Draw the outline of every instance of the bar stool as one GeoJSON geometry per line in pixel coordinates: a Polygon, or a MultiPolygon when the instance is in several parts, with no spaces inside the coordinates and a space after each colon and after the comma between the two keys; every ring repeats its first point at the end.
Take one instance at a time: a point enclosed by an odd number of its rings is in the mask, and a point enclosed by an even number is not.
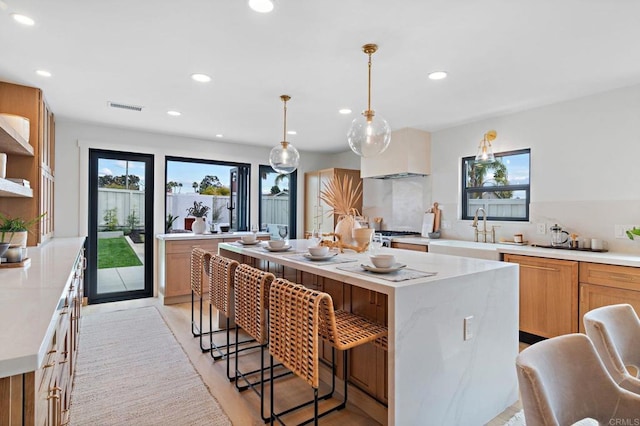
{"type": "MultiPolygon", "coordinates": [[[[213,334],[224,330],[214,331],[210,333],[210,339],[211,355],[214,360],[218,360],[222,358],[226,358],[227,376],[229,380],[234,380],[230,374],[229,361],[228,356],[237,353],[229,350],[230,332],[230,319],[234,314],[234,309],[231,297],[236,269],[240,262],[217,255],[212,255],[210,261],[209,286],[209,328],[213,329],[212,319],[214,307],[220,311],[226,318],[226,340],[224,345],[225,353],[213,342],[213,334]]],[[[248,343],[253,341],[253,339],[237,342],[240,344],[248,343]]],[[[247,350],[258,346],[252,346],[239,349],[239,351],[247,350]]]]}
{"type": "Polygon", "coordinates": [[[207,332],[202,332],[202,326],[203,284],[208,278],[209,263],[211,258],[211,253],[205,250],[196,247],[192,251],[190,258],[190,274],[191,296],[191,331],[194,337],[198,337],[201,350],[205,353],[211,349],[203,346],[202,334],[211,334],[211,329],[207,332]],[[199,301],[199,321],[196,326],[194,315],[195,296],[197,296],[199,301]],[[207,275],[206,280],[202,278],[207,275]]]}
{"type": "Polygon", "coordinates": [[[331,412],[342,409],[346,406],[348,382],[348,349],[384,338],[388,332],[386,327],[359,316],[340,310],[334,310],[332,298],[329,294],[312,290],[283,279],[276,279],[271,285],[269,295],[269,339],[271,399],[270,404],[272,425],[275,420],[283,424],[280,416],[314,403],[314,417],[301,424],[312,422],[317,425],[319,418],[331,412]],[[319,397],[319,338],[327,339],[332,346],[332,354],[335,349],[343,351],[344,397],[340,404],[322,413],[318,413],[318,400],[327,396],[319,397]],[[274,411],[273,357],[274,357],[310,385],[314,391],[314,399],[278,413],[274,411]]]}

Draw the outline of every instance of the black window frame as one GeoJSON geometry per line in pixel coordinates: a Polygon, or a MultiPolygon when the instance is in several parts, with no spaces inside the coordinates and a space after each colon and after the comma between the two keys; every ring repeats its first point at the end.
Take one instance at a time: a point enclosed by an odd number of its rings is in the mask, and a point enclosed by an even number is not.
{"type": "MultiPolygon", "coordinates": [[[[246,208],[246,214],[241,219],[238,215],[239,221],[237,231],[249,231],[249,219],[251,215],[251,202],[250,198],[251,190],[251,163],[241,163],[210,159],[197,158],[173,156],[165,156],[165,162],[164,185],[166,186],[168,177],[167,172],[167,163],[170,161],[191,162],[195,163],[226,166],[231,168],[235,167],[241,170],[246,170],[246,173],[240,173],[243,179],[246,179],[246,186],[247,190],[246,199],[246,203],[242,202],[240,205],[244,208],[246,208]]],[[[168,233],[166,224],[167,206],[167,198],[165,192],[164,201],[164,215],[165,221],[164,232],[168,233]]]]}
{"type": "MultiPolygon", "coordinates": [[[[289,174],[289,207],[290,211],[289,218],[289,227],[288,238],[294,238],[297,234],[297,170],[295,170],[289,174]]],[[[258,190],[258,223],[260,227],[262,223],[262,209],[260,204],[262,195],[262,172],[276,173],[270,165],[261,164],[258,168],[259,169],[258,190]]]]}
{"type": "Polygon", "coordinates": [[[500,221],[523,222],[528,222],[530,214],[530,204],[531,200],[530,195],[531,173],[531,148],[514,150],[502,152],[493,154],[496,158],[524,154],[529,154],[528,168],[529,170],[529,183],[525,185],[509,185],[490,187],[467,187],[467,162],[475,162],[475,156],[463,157],[461,162],[462,206],[461,220],[473,220],[473,216],[468,215],[468,196],[470,193],[483,192],[520,191],[525,191],[527,202],[525,206],[525,217],[520,218],[516,217],[487,216],[487,220],[500,221]]]}

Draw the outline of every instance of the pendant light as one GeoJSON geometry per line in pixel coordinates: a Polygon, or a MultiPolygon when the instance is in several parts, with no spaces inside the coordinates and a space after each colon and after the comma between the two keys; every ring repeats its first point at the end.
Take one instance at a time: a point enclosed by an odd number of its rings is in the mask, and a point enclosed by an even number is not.
{"type": "Polygon", "coordinates": [[[347,135],[350,148],[357,154],[363,157],[371,157],[379,154],[385,151],[389,144],[391,139],[391,130],[386,120],[371,109],[371,55],[376,52],[379,47],[375,44],[367,44],[362,47],[363,52],[368,55],[368,99],[367,110],[364,111],[361,116],[354,119],[347,135]]]}
{"type": "Polygon", "coordinates": [[[485,133],[483,138],[480,142],[477,153],[475,159],[476,162],[495,162],[495,157],[491,145],[491,141],[495,140],[497,136],[497,132],[494,130],[490,130],[485,133]]]}
{"type": "Polygon", "coordinates": [[[287,130],[286,129],[286,113],[287,111],[286,102],[292,98],[287,95],[281,95],[280,97],[284,104],[284,120],[283,141],[271,150],[269,159],[271,167],[278,173],[289,174],[296,170],[299,164],[299,160],[300,158],[299,153],[295,147],[286,141],[287,130]]]}

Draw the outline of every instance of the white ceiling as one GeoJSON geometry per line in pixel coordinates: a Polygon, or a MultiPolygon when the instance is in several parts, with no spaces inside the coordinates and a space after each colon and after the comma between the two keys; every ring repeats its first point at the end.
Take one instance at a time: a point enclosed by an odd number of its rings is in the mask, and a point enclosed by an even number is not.
{"type": "Polygon", "coordinates": [[[378,43],[379,51],[373,56],[372,107],[395,128],[412,127],[433,131],[465,122],[640,83],[640,57],[638,53],[640,2],[633,0],[331,0],[277,0],[272,14],[259,14],[249,9],[246,0],[113,0],[109,1],[45,0],[0,0],[0,79],[41,88],[57,117],[213,140],[221,133],[227,142],[274,146],[282,139],[282,94],[293,96],[288,105],[288,127],[298,133],[286,138],[301,151],[336,152],[347,150],[346,133],[352,118],[366,107],[367,57],[360,49],[364,43],[378,43]],[[30,16],[37,22],[32,28],[17,24],[9,15],[15,11],[30,16]],[[144,106],[142,113],[108,108],[108,101],[144,106]],[[189,76],[197,71],[213,76],[211,84],[194,83],[189,76]],[[427,72],[446,69],[450,77],[441,81],[427,80],[427,72]],[[34,74],[36,69],[47,69],[54,75],[48,79],[34,74]],[[355,111],[350,117],[337,114],[345,106],[355,111]],[[168,109],[181,111],[181,117],[167,116],[168,109]]]}

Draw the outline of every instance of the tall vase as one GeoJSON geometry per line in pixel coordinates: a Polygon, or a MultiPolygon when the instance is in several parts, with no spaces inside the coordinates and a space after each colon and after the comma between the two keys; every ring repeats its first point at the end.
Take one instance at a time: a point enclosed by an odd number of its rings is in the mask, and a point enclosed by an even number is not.
{"type": "Polygon", "coordinates": [[[342,243],[347,244],[352,244],[353,240],[352,233],[353,229],[360,228],[360,224],[355,220],[354,216],[350,215],[343,215],[339,220],[336,225],[334,233],[340,235],[342,243]]]}
{"type": "Polygon", "coordinates": [[[202,234],[205,232],[206,228],[206,218],[204,217],[196,217],[195,220],[192,225],[192,230],[194,234],[202,234]]]}

